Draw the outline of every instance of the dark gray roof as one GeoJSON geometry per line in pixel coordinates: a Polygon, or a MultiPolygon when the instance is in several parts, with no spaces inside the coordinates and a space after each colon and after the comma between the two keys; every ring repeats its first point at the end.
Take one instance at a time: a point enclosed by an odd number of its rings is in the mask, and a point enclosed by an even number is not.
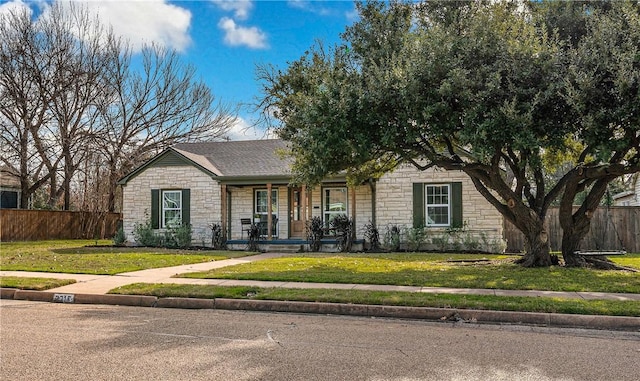
{"type": "Polygon", "coordinates": [[[278,153],[287,149],[286,143],[278,139],[269,139],[267,140],[235,141],[192,143],[181,143],[171,147],[176,151],[214,173],[220,176],[238,177],[281,176],[288,176],[291,172],[290,168],[291,158],[283,157],[278,153]]]}

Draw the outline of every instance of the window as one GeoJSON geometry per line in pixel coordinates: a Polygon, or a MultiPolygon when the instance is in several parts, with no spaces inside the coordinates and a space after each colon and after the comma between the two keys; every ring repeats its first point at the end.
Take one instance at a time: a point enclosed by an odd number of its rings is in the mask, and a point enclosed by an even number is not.
{"type": "Polygon", "coordinates": [[[441,184],[437,185],[425,185],[426,201],[426,226],[450,226],[450,186],[447,184],[441,184]]]}
{"type": "MultiPolygon", "coordinates": [[[[267,201],[268,190],[264,189],[260,189],[255,191],[255,209],[254,213],[260,215],[266,216],[268,213],[268,199],[267,201]]],[[[273,214],[277,214],[278,208],[278,193],[277,189],[272,189],[271,194],[271,205],[273,214]]]]}
{"type": "Polygon", "coordinates": [[[323,195],[323,203],[324,221],[326,226],[330,226],[330,222],[338,215],[347,215],[347,187],[341,187],[339,188],[324,188],[323,195]]]}
{"type": "MultiPolygon", "coordinates": [[[[255,193],[254,214],[259,218],[264,230],[261,234],[265,235],[268,230],[267,226],[268,216],[268,189],[256,189],[255,193]]],[[[271,192],[272,225],[272,235],[277,237],[278,231],[277,229],[278,225],[277,221],[278,209],[278,189],[272,189],[271,192]]]]}
{"type": "Polygon", "coordinates": [[[9,209],[14,209],[18,208],[19,204],[19,195],[18,191],[8,190],[2,190],[0,193],[0,208],[9,209]]]}
{"type": "Polygon", "coordinates": [[[190,223],[190,189],[171,189],[165,190],[155,189],[151,189],[151,223],[153,229],[172,227],[190,223]]]}
{"type": "Polygon", "coordinates": [[[171,227],[180,226],[182,223],[182,191],[178,190],[173,190],[169,191],[162,191],[162,227],[171,227]]]}
{"type": "Polygon", "coordinates": [[[413,225],[415,228],[426,227],[444,227],[461,228],[463,224],[462,195],[462,182],[453,182],[449,183],[413,183],[413,225]]]}

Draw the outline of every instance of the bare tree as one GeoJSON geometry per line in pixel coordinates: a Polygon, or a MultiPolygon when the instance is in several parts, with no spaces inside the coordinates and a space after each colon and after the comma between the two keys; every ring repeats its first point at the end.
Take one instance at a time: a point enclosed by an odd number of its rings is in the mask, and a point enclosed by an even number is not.
{"type": "Polygon", "coordinates": [[[176,142],[214,140],[222,137],[236,120],[229,108],[219,103],[214,103],[214,95],[206,85],[197,79],[194,66],[182,64],[174,51],[156,46],[150,46],[142,50],[142,63],[140,71],[133,70],[131,63],[132,55],[130,49],[120,49],[116,46],[110,50],[112,54],[118,54],[118,65],[111,67],[114,71],[108,75],[108,80],[100,102],[98,122],[105,130],[100,136],[102,142],[98,145],[105,158],[109,176],[108,209],[115,210],[116,183],[118,179],[148,158],[176,142]]]}
{"type": "Polygon", "coordinates": [[[70,209],[73,198],[85,207],[91,206],[97,210],[116,210],[117,179],[151,156],[176,142],[216,139],[222,137],[235,120],[231,109],[215,101],[212,91],[199,79],[193,66],[183,64],[175,51],[150,45],[138,56],[133,54],[126,43],[119,40],[82,6],[54,3],[46,14],[34,21],[26,7],[0,16],[0,117],[2,162],[20,175],[22,186],[21,208],[25,208],[30,197],[49,183],[49,207],[54,207],[64,194],[64,209],[70,209]],[[72,197],[74,193],[90,192],[91,196],[72,197]]]}
{"type": "Polygon", "coordinates": [[[0,15],[0,126],[2,133],[0,139],[1,161],[19,175],[21,184],[21,208],[26,208],[32,194],[55,175],[59,161],[52,154],[52,148],[47,140],[40,137],[40,132],[50,121],[48,110],[50,102],[49,94],[45,90],[51,85],[51,78],[45,40],[32,21],[30,12],[23,8],[0,15]]]}

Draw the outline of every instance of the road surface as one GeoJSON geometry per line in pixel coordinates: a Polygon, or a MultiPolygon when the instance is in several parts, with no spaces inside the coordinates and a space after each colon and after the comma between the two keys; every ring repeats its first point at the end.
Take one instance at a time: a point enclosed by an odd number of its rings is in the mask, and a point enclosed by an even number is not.
{"type": "Polygon", "coordinates": [[[190,310],[92,305],[57,304],[24,301],[2,300],[0,304],[0,379],[5,380],[367,380],[375,381],[452,380],[638,380],[640,376],[640,332],[620,332],[541,328],[520,326],[495,326],[347,317],[208,310],[190,310]]]}

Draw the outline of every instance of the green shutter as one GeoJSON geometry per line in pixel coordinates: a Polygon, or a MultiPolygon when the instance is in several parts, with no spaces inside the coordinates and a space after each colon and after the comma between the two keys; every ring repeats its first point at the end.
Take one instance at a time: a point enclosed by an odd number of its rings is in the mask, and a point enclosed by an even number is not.
{"type": "Polygon", "coordinates": [[[160,225],[160,191],[157,189],[151,189],[151,227],[154,229],[158,229],[160,225]]]}
{"type": "Polygon", "coordinates": [[[452,182],[451,185],[451,209],[452,216],[451,223],[451,227],[456,228],[462,228],[463,226],[462,196],[462,182],[452,182]]]}
{"type": "Polygon", "coordinates": [[[190,189],[183,189],[182,192],[182,223],[183,225],[190,224],[190,189]]]}
{"type": "Polygon", "coordinates": [[[425,218],[424,195],[424,184],[420,183],[413,183],[413,228],[420,228],[425,226],[425,218]]]}

